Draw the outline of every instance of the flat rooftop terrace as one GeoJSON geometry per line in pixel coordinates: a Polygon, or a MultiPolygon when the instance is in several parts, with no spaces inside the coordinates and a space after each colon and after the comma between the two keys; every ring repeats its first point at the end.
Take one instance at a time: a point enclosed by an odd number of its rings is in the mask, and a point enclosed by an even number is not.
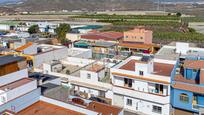
{"type": "MultiPolygon", "coordinates": [[[[180,55],[179,53],[176,53],[176,48],[177,47],[173,46],[166,47],[165,46],[161,48],[159,52],[155,55],[155,58],[170,60],[176,60],[180,55]]],[[[204,55],[204,49],[199,48],[195,47],[190,47],[188,52],[186,53],[188,54],[181,54],[182,57],[183,56],[199,56],[203,57],[204,55]]]]}
{"type": "Polygon", "coordinates": [[[92,64],[90,65],[85,69],[88,71],[97,72],[97,73],[106,68],[102,65],[96,64],[92,64]]]}
{"type": "Polygon", "coordinates": [[[16,115],[84,115],[84,114],[77,112],[67,109],[66,109],[62,107],[47,103],[42,101],[39,101],[37,102],[25,109],[17,113],[16,115]]]}
{"type": "Polygon", "coordinates": [[[131,60],[125,64],[120,67],[119,69],[121,69],[131,71],[135,71],[135,64],[139,61],[137,60],[133,60],[135,59],[131,60]]]}
{"type": "Polygon", "coordinates": [[[82,68],[81,66],[68,64],[63,64],[64,68],[65,67],[60,73],[65,74],[71,74],[76,72],[82,68]],[[68,73],[68,71],[69,71],[69,72],[68,73]]]}
{"type": "Polygon", "coordinates": [[[94,101],[90,103],[87,107],[87,109],[98,112],[98,113],[102,113],[102,115],[118,115],[122,110],[123,109],[115,106],[112,106],[110,105],[97,102],[94,101]]]}
{"type": "Polygon", "coordinates": [[[166,76],[170,77],[171,75],[172,69],[173,71],[174,65],[173,64],[169,64],[159,63],[154,62],[154,70],[153,74],[159,75],[166,76]]]}
{"type": "Polygon", "coordinates": [[[6,89],[12,90],[13,89],[21,86],[31,82],[35,80],[34,79],[28,78],[25,78],[21,79],[17,81],[13,82],[9,84],[7,84],[3,86],[0,87],[0,90],[8,90],[6,89]]]}

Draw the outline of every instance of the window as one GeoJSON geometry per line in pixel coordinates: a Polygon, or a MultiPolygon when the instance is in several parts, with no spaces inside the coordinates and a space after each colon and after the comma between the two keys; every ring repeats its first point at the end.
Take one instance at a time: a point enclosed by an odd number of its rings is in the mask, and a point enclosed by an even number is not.
{"type": "Polygon", "coordinates": [[[196,71],[197,73],[197,69],[193,69],[194,74],[196,71]]]}
{"type": "Polygon", "coordinates": [[[89,88],[88,93],[92,94],[94,92],[90,89],[89,88]]]}
{"type": "Polygon", "coordinates": [[[91,79],[91,74],[87,74],[87,79],[91,79]]]}
{"type": "Polygon", "coordinates": [[[128,79],[126,78],[124,79],[125,87],[130,87],[131,89],[132,85],[132,81],[133,83],[132,79],[128,79]]]}
{"type": "Polygon", "coordinates": [[[3,96],[1,96],[1,101],[3,104],[6,100],[7,99],[3,96]]]}
{"type": "Polygon", "coordinates": [[[189,98],[187,94],[182,93],[181,95],[180,93],[180,101],[186,103],[190,102],[189,101],[189,98]]]}
{"type": "Polygon", "coordinates": [[[140,37],[140,39],[143,39],[143,37],[140,37]]]}
{"type": "Polygon", "coordinates": [[[155,93],[163,94],[163,85],[161,84],[155,84],[155,93]]]}
{"type": "Polygon", "coordinates": [[[153,112],[161,114],[162,112],[162,107],[157,106],[153,105],[152,112],[153,112]]]}
{"type": "Polygon", "coordinates": [[[132,106],[132,100],[131,99],[127,99],[127,101],[126,105],[131,106],[132,106]]]}
{"type": "Polygon", "coordinates": [[[144,72],[143,71],[139,71],[139,75],[142,76],[144,75],[144,72]]]}

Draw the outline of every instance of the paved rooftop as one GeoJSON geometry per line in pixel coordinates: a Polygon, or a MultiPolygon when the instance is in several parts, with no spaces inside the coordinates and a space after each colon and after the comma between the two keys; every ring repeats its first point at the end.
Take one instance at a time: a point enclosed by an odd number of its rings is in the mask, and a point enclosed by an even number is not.
{"type": "MultiPolygon", "coordinates": [[[[165,47],[165,46],[161,48],[159,52],[155,55],[155,58],[170,60],[176,60],[180,55],[179,53],[176,53],[176,46],[171,46],[165,47]]],[[[200,49],[196,47],[190,47],[188,52],[186,53],[188,54],[181,54],[182,57],[183,56],[197,56],[204,57],[204,50],[200,49]]]]}
{"type": "Polygon", "coordinates": [[[169,64],[159,63],[154,63],[154,70],[153,74],[165,76],[169,76],[170,78],[171,74],[172,70],[173,70],[174,66],[173,64],[169,64]]]}
{"type": "Polygon", "coordinates": [[[38,101],[38,102],[21,111],[16,114],[17,115],[84,115],[81,113],[77,112],[67,109],[66,109],[62,107],[47,103],[42,101],[38,101]]]}
{"type": "Polygon", "coordinates": [[[195,85],[184,83],[178,82],[176,82],[171,86],[176,89],[184,90],[197,93],[202,94],[204,94],[204,87],[203,86],[195,85]]]}
{"type": "Polygon", "coordinates": [[[131,71],[135,71],[135,65],[137,61],[138,63],[138,60],[131,60],[125,64],[118,69],[122,69],[131,71]]]}
{"type": "Polygon", "coordinates": [[[97,102],[94,101],[90,103],[87,107],[87,109],[98,112],[98,113],[102,113],[102,115],[118,115],[122,110],[123,109],[115,106],[112,106],[110,105],[97,102]]]}
{"type": "Polygon", "coordinates": [[[95,40],[99,40],[102,39],[100,40],[111,41],[115,41],[123,38],[123,33],[117,32],[91,32],[93,33],[89,33],[85,35],[82,35],[81,38],[84,39],[95,40]]]}
{"type": "Polygon", "coordinates": [[[175,49],[171,48],[163,48],[165,47],[161,48],[159,52],[155,55],[155,58],[163,59],[172,60],[176,60],[179,56],[179,54],[175,53],[175,49]]]}
{"type": "Polygon", "coordinates": [[[17,81],[13,82],[9,84],[7,84],[3,86],[0,87],[0,90],[8,90],[6,89],[11,90],[15,88],[19,87],[28,83],[34,80],[30,78],[24,78],[22,79],[21,79],[17,81]]]}
{"type": "Polygon", "coordinates": [[[70,88],[65,87],[56,85],[54,84],[49,83],[42,85],[43,95],[49,98],[50,98],[61,101],[66,102],[68,102],[68,98],[71,92],[70,88]]]}
{"type": "Polygon", "coordinates": [[[67,75],[75,73],[81,69],[82,67],[77,65],[65,64],[62,65],[65,67],[60,73],[65,74],[69,74],[67,75]]]}
{"type": "Polygon", "coordinates": [[[184,63],[183,67],[184,65],[184,68],[199,69],[204,68],[204,60],[185,60],[184,63]]]}
{"type": "Polygon", "coordinates": [[[91,65],[86,69],[89,71],[95,72],[99,72],[105,68],[104,66],[97,64],[93,64],[91,65]]]}

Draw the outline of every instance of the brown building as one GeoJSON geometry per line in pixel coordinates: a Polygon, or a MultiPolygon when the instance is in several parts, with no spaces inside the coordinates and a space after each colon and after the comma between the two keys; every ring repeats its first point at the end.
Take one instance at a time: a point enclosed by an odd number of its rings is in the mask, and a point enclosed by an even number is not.
{"type": "Polygon", "coordinates": [[[125,32],[124,31],[124,36],[123,41],[126,42],[135,42],[147,44],[152,44],[153,32],[151,30],[147,30],[141,27],[137,27],[139,28],[136,28],[132,30],[125,32]]]}

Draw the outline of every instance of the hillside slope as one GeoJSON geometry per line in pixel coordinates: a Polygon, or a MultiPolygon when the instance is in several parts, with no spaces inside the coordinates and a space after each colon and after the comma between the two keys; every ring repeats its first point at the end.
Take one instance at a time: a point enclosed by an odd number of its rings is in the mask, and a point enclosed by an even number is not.
{"type": "Polygon", "coordinates": [[[59,10],[100,10],[104,9],[108,10],[112,9],[123,10],[144,10],[148,9],[148,10],[154,7],[152,3],[148,0],[24,0],[26,1],[22,4],[14,6],[19,9],[17,10],[35,11],[40,11],[59,10]]]}

